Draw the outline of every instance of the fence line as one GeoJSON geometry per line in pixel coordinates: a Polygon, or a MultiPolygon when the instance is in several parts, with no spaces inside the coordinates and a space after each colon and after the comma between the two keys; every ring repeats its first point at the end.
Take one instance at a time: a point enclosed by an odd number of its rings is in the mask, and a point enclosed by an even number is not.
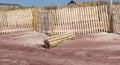
{"type": "MultiPolygon", "coordinates": [[[[64,8],[59,8],[54,10],[50,9],[52,10],[47,10],[46,13],[50,16],[44,17],[47,18],[49,20],[47,24],[48,25],[50,26],[50,29],[46,30],[49,32],[47,33],[58,35],[56,34],[60,34],[66,32],[72,32],[76,34],[76,35],[87,34],[95,33],[104,32],[108,32],[110,29],[108,17],[107,5],[102,5],[100,6],[94,6],[84,7],[68,8],[70,7],[64,8]],[[54,33],[51,32],[52,29],[51,28],[52,25],[55,25],[52,27],[54,27],[53,29],[54,33]],[[53,12],[50,12],[51,11],[53,12]]],[[[43,9],[38,9],[41,10],[39,13],[42,11],[43,11],[46,9],[42,10],[43,9]]],[[[41,24],[44,26],[46,26],[46,24],[41,24]]],[[[41,22],[40,20],[36,22],[41,22]]],[[[42,16],[41,14],[38,16],[42,16]]],[[[42,21],[43,22],[46,20],[42,21]]]]}
{"type": "Polygon", "coordinates": [[[32,18],[33,20],[32,14],[32,10],[30,9],[26,9],[28,10],[20,10],[6,11],[1,11],[0,14],[0,34],[5,34],[15,32],[30,31],[32,31],[33,26],[32,25],[32,18]]]}
{"type": "MultiPolygon", "coordinates": [[[[77,35],[87,34],[103,32],[109,32],[110,30],[110,23],[108,17],[108,10],[107,5],[98,5],[100,6],[96,6],[80,7],[76,7],[72,8],[68,7],[62,8],[52,9],[38,8],[36,12],[32,12],[34,11],[31,9],[22,10],[4,11],[0,11],[0,34],[4,34],[14,32],[31,31],[33,30],[33,27],[36,27],[36,31],[39,32],[44,33],[51,34],[55,35],[64,33],[65,32],[72,32],[76,34],[77,35]],[[36,26],[33,26],[33,18],[36,18],[34,24],[35,22],[36,26]],[[33,17],[33,13],[37,15],[35,15],[33,17]]],[[[120,16],[120,5],[113,5],[113,28],[115,33],[120,33],[120,24],[119,20],[120,16]]]]}

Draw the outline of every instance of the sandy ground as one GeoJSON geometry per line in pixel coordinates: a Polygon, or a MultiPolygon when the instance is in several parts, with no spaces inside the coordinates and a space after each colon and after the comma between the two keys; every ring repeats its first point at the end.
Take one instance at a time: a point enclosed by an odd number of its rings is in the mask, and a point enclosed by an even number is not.
{"type": "Polygon", "coordinates": [[[26,32],[24,33],[17,34],[5,35],[1,35],[0,38],[0,65],[120,65],[120,35],[109,33],[100,33],[88,35],[84,35],[76,36],[75,40],[69,40],[65,41],[61,44],[54,48],[50,49],[46,49],[42,47],[43,41],[44,39],[49,38],[45,35],[40,33],[32,32],[26,32]]]}
{"type": "Polygon", "coordinates": [[[17,33],[13,34],[3,35],[0,36],[1,40],[0,41],[1,41],[5,42],[3,41],[15,44],[17,43],[17,45],[31,46],[35,45],[44,44],[44,39],[47,39],[49,37],[44,34],[35,32],[24,32],[22,33],[17,33]]]}

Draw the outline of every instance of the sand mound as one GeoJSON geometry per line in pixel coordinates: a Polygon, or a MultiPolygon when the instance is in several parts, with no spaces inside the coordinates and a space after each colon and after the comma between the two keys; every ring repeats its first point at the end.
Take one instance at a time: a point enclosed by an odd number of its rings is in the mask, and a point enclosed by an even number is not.
{"type": "Polygon", "coordinates": [[[0,38],[3,40],[1,41],[6,41],[10,42],[14,44],[23,45],[31,46],[35,45],[39,45],[44,44],[44,39],[48,38],[48,36],[42,33],[34,32],[22,32],[24,33],[19,33],[6,35],[1,35],[0,38]]]}
{"type": "Polygon", "coordinates": [[[80,38],[88,40],[101,41],[105,41],[116,42],[120,42],[120,35],[112,33],[96,33],[88,35],[84,35],[80,38]]]}

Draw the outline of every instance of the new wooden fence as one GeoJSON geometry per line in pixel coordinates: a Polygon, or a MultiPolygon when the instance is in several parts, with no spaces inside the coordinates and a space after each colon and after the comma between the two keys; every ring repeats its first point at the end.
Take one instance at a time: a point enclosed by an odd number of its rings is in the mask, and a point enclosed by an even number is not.
{"type": "Polygon", "coordinates": [[[0,34],[4,34],[16,32],[28,31],[32,31],[33,30],[32,21],[33,20],[32,11],[31,9],[28,9],[24,10],[19,10],[5,11],[0,11],[0,34]]]}
{"type": "Polygon", "coordinates": [[[120,33],[120,5],[113,5],[113,17],[112,15],[113,19],[113,32],[116,33],[120,33]]]}
{"type": "Polygon", "coordinates": [[[60,8],[58,7],[57,9],[53,10],[52,9],[48,10],[45,11],[45,9],[41,9],[41,7],[38,12],[37,19],[38,26],[37,26],[38,28],[36,29],[40,32],[42,32],[44,31],[41,31],[45,29],[45,31],[44,32],[54,34],[55,35],[67,32],[72,32],[76,34],[77,35],[86,34],[97,33],[102,32],[106,32],[110,30],[110,28],[108,18],[108,14],[107,7],[106,5],[102,5],[100,6],[96,6],[82,7],[78,7],[72,8],[68,7],[64,8],[60,8]],[[42,25],[42,28],[43,29],[39,29],[41,28],[41,26],[38,25],[42,25]]]}

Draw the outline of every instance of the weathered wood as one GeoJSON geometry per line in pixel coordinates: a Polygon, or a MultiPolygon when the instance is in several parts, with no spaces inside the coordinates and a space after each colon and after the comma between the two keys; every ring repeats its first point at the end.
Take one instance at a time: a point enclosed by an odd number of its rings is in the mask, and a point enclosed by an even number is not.
{"type": "Polygon", "coordinates": [[[113,5],[113,17],[112,15],[113,19],[113,32],[116,33],[120,33],[120,5],[113,5]]]}
{"type": "Polygon", "coordinates": [[[61,43],[65,40],[73,39],[75,36],[73,33],[65,33],[63,34],[54,36],[49,38],[45,40],[44,41],[44,46],[47,48],[51,48],[56,46],[61,43]]]}
{"type": "MultiPolygon", "coordinates": [[[[37,21],[35,26],[37,27],[37,31],[43,33],[51,33],[49,34],[55,33],[55,35],[60,34],[67,32],[72,32],[77,35],[86,34],[96,33],[103,32],[109,32],[110,30],[110,24],[109,20],[108,11],[107,5],[100,5],[98,6],[79,7],[73,8],[68,7],[64,8],[58,8],[54,10],[47,10],[43,8],[38,9],[36,22],[37,21]],[[47,29],[47,30],[44,29],[48,28],[47,29]],[[50,15],[53,14],[55,15],[50,15]],[[54,17],[51,17],[52,16],[54,17]]],[[[5,11],[0,12],[0,30],[1,34],[4,34],[11,33],[7,31],[10,31],[15,32],[15,31],[19,32],[26,31],[32,31],[33,27],[33,24],[32,19],[33,21],[32,11],[31,9],[27,9],[25,10],[16,10],[4,12],[5,11]]],[[[118,33],[120,32],[119,27],[120,27],[119,20],[120,6],[119,4],[117,5],[113,5],[113,32],[118,33]]]]}
{"type": "Polygon", "coordinates": [[[20,9],[18,10],[4,11],[0,12],[0,34],[7,34],[21,32],[28,31],[32,31],[33,26],[32,25],[32,18],[33,20],[32,15],[32,10],[30,9],[26,9],[24,10],[20,9]]]}

